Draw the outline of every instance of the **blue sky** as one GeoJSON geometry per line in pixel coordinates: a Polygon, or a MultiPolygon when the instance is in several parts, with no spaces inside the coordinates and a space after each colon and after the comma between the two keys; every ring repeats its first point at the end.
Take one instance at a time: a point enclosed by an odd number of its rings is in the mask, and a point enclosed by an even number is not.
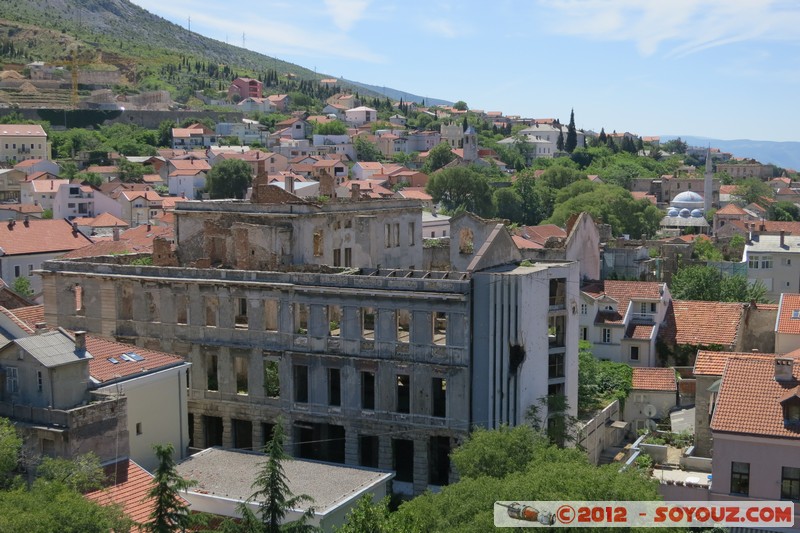
{"type": "Polygon", "coordinates": [[[800,122],[800,31],[800,3],[795,0],[440,0],[305,0],[224,2],[217,0],[132,0],[136,4],[186,28],[191,15],[191,30],[241,47],[243,33],[247,48],[324,73],[429,97],[466,101],[471,108],[539,118],[554,117],[566,122],[573,107],[578,128],[628,131],[641,135],[692,135],[726,139],[797,141],[796,127],[800,122]]]}

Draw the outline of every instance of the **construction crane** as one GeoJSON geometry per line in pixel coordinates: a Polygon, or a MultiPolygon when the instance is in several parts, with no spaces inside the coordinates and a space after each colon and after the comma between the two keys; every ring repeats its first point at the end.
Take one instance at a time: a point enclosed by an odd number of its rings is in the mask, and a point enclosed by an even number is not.
{"type": "Polygon", "coordinates": [[[78,90],[79,68],[80,67],[98,62],[102,62],[102,51],[98,51],[98,57],[93,59],[84,59],[79,56],[79,46],[70,46],[70,58],[66,60],[52,62],[53,65],[62,66],[67,66],[70,68],[71,80],[71,96],[70,100],[73,107],[77,107],[79,101],[78,90]]]}

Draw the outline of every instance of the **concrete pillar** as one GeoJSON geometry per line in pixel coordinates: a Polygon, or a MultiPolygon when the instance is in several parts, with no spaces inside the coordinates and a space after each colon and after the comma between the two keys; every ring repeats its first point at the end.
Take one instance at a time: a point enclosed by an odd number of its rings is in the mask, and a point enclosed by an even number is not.
{"type": "Polygon", "coordinates": [[[393,470],[392,441],[392,436],[379,436],[379,469],[393,470]]]}
{"type": "Polygon", "coordinates": [[[359,461],[358,445],[359,433],[352,425],[345,425],[345,464],[350,465],[358,465],[359,461]]]}
{"type": "Polygon", "coordinates": [[[428,457],[429,441],[427,438],[423,439],[418,438],[414,440],[414,465],[413,488],[415,494],[419,494],[425,491],[428,485],[428,457]]]}
{"type": "Polygon", "coordinates": [[[222,446],[225,448],[233,448],[233,442],[232,421],[231,417],[227,416],[221,416],[222,421],[223,425],[222,446]]]}
{"type": "Polygon", "coordinates": [[[253,419],[252,422],[252,437],[253,451],[262,451],[265,438],[263,430],[262,421],[259,419],[253,419]]]}

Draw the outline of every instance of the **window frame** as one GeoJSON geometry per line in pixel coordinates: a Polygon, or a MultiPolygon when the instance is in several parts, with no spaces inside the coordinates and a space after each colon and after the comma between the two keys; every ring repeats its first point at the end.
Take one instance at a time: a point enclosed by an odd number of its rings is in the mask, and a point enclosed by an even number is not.
{"type": "Polygon", "coordinates": [[[732,461],[731,465],[730,480],[730,494],[749,496],[750,467],[750,463],[732,461]],[[745,490],[735,490],[743,488],[745,490]],[[736,470],[738,465],[739,471],[736,470]]]}

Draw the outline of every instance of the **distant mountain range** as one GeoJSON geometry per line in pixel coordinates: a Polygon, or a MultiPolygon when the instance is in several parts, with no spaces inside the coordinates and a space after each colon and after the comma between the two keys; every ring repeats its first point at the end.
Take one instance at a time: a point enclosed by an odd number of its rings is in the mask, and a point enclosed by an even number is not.
{"type": "Polygon", "coordinates": [[[719,149],[724,152],[729,152],[735,156],[751,158],[765,164],[773,164],[779,167],[800,170],[800,142],[791,141],[783,142],[750,140],[746,139],[732,140],[724,140],[686,135],[675,136],[671,135],[660,135],[662,142],[680,137],[685,142],[692,146],[708,146],[719,149]]]}

